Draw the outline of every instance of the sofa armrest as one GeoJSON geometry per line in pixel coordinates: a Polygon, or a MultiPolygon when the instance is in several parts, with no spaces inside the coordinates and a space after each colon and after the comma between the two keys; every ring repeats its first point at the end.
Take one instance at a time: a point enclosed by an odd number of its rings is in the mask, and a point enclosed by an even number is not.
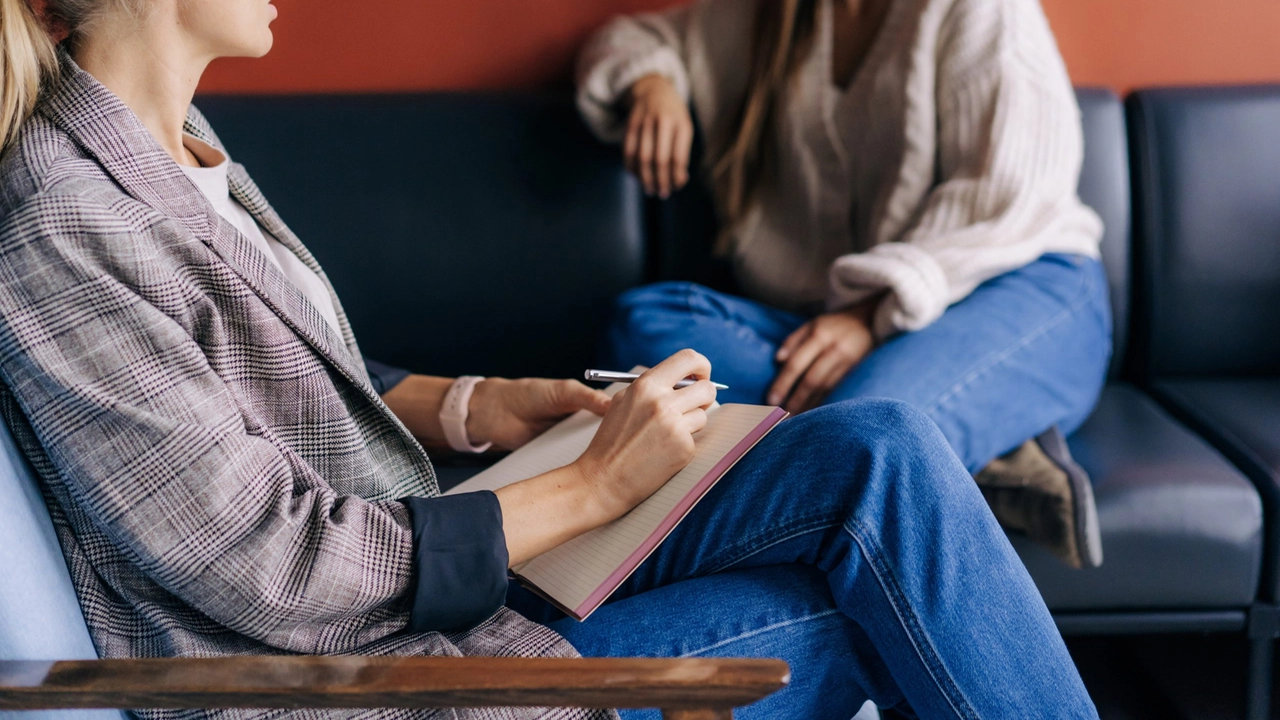
{"type": "Polygon", "coordinates": [[[77,708],[405,708],[494,706],[657,707],[669,711],[667,717],[729,717],[729,709],[750,704],[785,686],[791,677],[787,664],[779,660],[733,659],[544,659],[508,658],[244,656],[234,657],[79,661],[0,661],[0,709],[19,710],[77,708]]]}

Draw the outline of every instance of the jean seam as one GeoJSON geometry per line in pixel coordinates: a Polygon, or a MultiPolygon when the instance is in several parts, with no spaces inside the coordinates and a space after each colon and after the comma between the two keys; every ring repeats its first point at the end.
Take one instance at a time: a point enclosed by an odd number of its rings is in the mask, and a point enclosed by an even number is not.
{"type": "Polygon", "coordinates": [[[1050,331],[1072,317],[1091,301],[1092,297],[1088,287],[1091,283],[1087,276],[1081,278],[1081,290],[1072,304],[1062,311],[1029,332],[1015,345],[1008,347],[979,364],[962,379],[939,395],[923,412],[936,421],[934,415],[937,410],[967,387],[973,384],[996,368],[1000,366],[1013,355],[1045,335],[1050,331]]]}
{"type": "Polygon", "coordinates": [[[681,658],[696,656],[708,651],[720,648],[737,641],[757,636],[764,633],[798,624],[828,617],[840,613],[839,609],[830,609],[821,612],[770,624],[763,627],[757,628],[688,652],[680,654],[681,658]]]}
{"type": "Polygon", "coordinates": [[[910,639],[913,647],[940,692],[947,700],[957,717],[978,720],[978,715],[945,667],[905,594],[871,534],[864,532],[859,523],[851,519],[842,526],[854,540],[883,589],[904,631],[910,639]]]}
{"type": "Polygon", "coordinates": [[[757,536],[739,543],[728,551],[740,553],[730,560],[717,563],[709,562],[708,575],[723,571],[757,554],[777,545],[807,533],[839,526],[842,515],[835,518],[824,515],[802,520],[798,523],[788,525],[785,530],[775,534],[768,534],[757,536]],[[747,545],[752,546],[750,550],[737,549],[747,545]],[[758,546],[754,545],[763,542],[758,546]]]}

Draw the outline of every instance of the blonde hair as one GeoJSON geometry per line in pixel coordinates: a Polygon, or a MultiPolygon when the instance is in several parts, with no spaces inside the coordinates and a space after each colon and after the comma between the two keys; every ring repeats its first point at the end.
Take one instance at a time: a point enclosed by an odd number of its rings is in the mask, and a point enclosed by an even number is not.
{"type": "Polygon", "coordinates": [[[26,0],[0,0],[0,107],[0,153],[13,142],[21,126],[34,110],[42,85],[57,72],[57,63],[53,40],[26,0]]]}
{"type": "Polygon", "coordinates": [[[717,153],[713,147],[714,161],[711,165],[711,182],[721,223],[721,231],[715,247],[719,253],[725,253],[730,249],[735,228],[749,210],[760,182],[767,171],[770,138],[780,96],[789,80],[811,51],[816,23],[817,4],[815,0],[762,0],[756,19],[752,62],[747,93],[740,112],[736,135],[717,153]]]}
{"type": "Polygon", "coordinates": [[[140,18],[148,4],[146,0],[45,0],[40,18],[30,4],[33,0],[0,0],[0,120],[0,154],[13,143],[22,125],[36,107],[41,91],[57,77],[58,65],[54,35],[63,36],[72,43],[114,6],[129,12],[136,18],[140,18]]]}

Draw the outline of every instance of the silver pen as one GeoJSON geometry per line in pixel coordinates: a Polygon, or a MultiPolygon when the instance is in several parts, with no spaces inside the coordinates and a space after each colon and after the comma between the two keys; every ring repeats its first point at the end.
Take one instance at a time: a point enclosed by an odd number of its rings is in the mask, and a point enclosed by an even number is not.
{"type": "MultiPolygon", "coordinates": [[[[584,374],[585,380],[595,382],[607,382],[632,383],[641,376],[633,373],[591,369],[587,369],[584,374]]],[[[675,388],[680,389],[694,384],[696,380],[686,378],[676,383],[675,388]]],[[[729,389],[727,385],[712,382],[713,386],[718,390],[725,390],[729,389]]]]}

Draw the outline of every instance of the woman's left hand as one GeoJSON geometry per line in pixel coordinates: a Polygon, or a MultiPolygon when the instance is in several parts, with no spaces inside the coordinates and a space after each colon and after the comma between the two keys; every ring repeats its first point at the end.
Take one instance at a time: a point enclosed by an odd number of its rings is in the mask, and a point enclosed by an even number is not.
{"type": "Polygon", "coordinates": [[[492,442],[498,449],[513,450],[522,446],[568,415],[584,409],[601,416],[610,407],[611,399],[604,393],[572,380],[520,379],[487,378],[476,386],[470,401],[466,426],[469,440],[476,445],[492,442]]]}
{"type": "Polygon", "coordinates": [[[780,406],[785,401],[785,409],[794,414],[815,408],[845,376],[875,348],[875,340],[871,328],[872,317],[878,302],[871,301],[838,312],[821,315],[806,323],[790,335],[775,356],[782,367],[767,396],[767,403],[780,406]]]}

